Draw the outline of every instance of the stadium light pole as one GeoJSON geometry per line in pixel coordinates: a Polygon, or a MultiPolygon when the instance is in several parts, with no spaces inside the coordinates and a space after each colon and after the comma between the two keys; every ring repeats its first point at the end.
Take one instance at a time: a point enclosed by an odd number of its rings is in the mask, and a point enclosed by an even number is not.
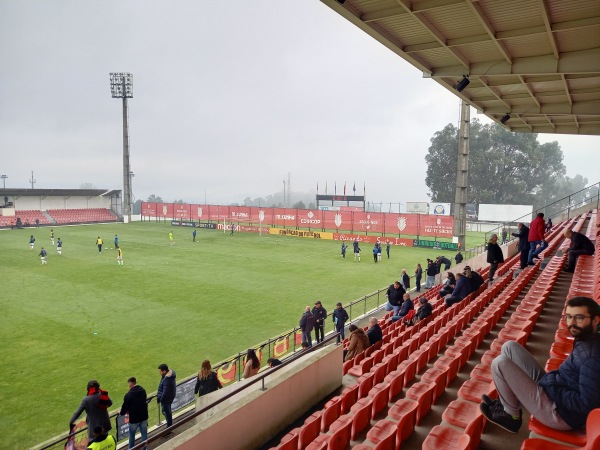
{"type": "Polygon", "coordinates": [[[131,188],[130,165],[128,123],[128,109],[127,98],[133,98],[133,77],[131,73],[110,73],[110,82],[112,98],[121,98],[123,106],[123,204],[123,215],[127,217],[127,223],[131,222],[131,188]]]}
{"type": "Polygon", "coordinates": [[[6,181],[4,181],[8,178],[7,175],[4,174],[0,176],[1,180],[2,178],[3,184],[3,189],[7,188],[6,187],[5,185],[6,181]]]}

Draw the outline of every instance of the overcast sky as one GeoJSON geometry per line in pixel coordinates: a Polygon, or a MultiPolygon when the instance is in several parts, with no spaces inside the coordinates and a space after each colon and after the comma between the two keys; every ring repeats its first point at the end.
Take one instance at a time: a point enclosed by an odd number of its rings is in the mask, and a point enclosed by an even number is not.
{"type": "MultiPolygon", "coordinates": [[[[127,71],[134,74],[134,98],[130,100],[130,139],[135,198],[146,199],[152,192],[168,200],[203,201],[205,189],[208,202],[242,202],[245,197],[265,196],[283,190],[283,180],[290,172],[293,191],[306,191],[337,183],[339,194],[344,182],[357,185],[357,195],[366,182],[368,200],[376,202],[427,201],[425,156],[433,134],[449,123],[459,123],[459,99],[421,73],[317,0],[239,0],[217,1],[80,0],[62,1],[34,0],[0,0],[0,172],[7,175],[6,187],[26,188],[33,169],[37,188],[77,188],[85,182],[107,189],[122,189],[122,112],[120,100],[110,98],[109,72],[127,71]]],[[[580,173],[592,183],[599,181],[600,138],[588,136],[539,135],[541,142],[558,140],[564,153],[568,176],[580,173]]]]}

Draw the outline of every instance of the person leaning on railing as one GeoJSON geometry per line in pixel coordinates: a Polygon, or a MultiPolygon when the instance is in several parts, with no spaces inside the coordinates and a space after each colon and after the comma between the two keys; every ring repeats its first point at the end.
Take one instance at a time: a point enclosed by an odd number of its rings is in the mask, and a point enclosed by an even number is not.
{"type": "Polygon", "coordinates": [[[222,385],[218,378],[217,374],[213,371],[209,360],[204,360],[198,373],[197,381],[195,387],[195,394],[202,396],[210,393],[222,388],[222,385]]]}

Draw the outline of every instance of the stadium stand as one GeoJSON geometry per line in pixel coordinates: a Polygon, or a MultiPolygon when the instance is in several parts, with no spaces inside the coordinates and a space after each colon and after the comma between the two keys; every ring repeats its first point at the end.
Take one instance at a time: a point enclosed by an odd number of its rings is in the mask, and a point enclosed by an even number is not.
{"type": "Polygon", "coordinates": [[[47,211],[58,224],[86,223],[107,222],[113,222],[119,219],[110,210],[103,208],[93,208],[91,209],[75,209],[49,210],[47,211]]]}
{"type": "Polygon", "coordinates": [[[15,216],[0,216],[0,225],[5,227],[12,226],[14,222],[18,218],[20,218],[23,226],[36,226],[36,219],[39,220],[39,225],[47,225],[51,224],[46,215],[42,211],[36,210],[20,210],[15,212],[15,216]]]}
{"type": "MultiPolygon", "coordinates": [[[[345,390],[324,406],[322,413],[338,403],[343,406],[327,417],[339,417],[328,427],[322,426],[319,435],[305,447],[310,449],[331,448],[372,448],[400,448],[450,384],[510,308],[512,312],[480,359],[442,413],[442,422],[429,430],[422,444],[422,449],[478,449],[486,422],[479,409],[482,393],[497,398],[491,375],[491,362],[500,352],[502,344],[509,340],[515,340],[525,345],[531,335],[548,299],[554,290],[566,260],[566,249],[570,243],[562,235],[565,227],[583,231],[594,240],[599,235],[597,210],[554,226],[547,238],[548,245],[535,265],[519,271],[518,255],[509,258],[499,271],[497,280],[447,310],[437,296],[440,285],[424,294],[435,307],[431,317],[411,327],[401,322],[389,323],[390,312],[380,320],[385,342],[379,350],[369,349],[344,365],[345,390]],[[365,418],[369,407],[371,419],[368,424],[365,418]]],[[[531,418],[529,428],[535,436],[523,442],[523,449],[562,449],[567,447],[541,440],[545,437],[583,448],[599,448],[600,412],[595,411],[588,417],[588,433],[560,432],[548,429],[531,418]]],[[[580,256],[569,289],[568,298],[578,295],[592,296],[600,304],[600,258],[597,251],[594,256],[580,256]]],[[[547,366],[555,367],[571,352],[572,340],[563,321],[557,320],[556,339],[551,348],[547,366]]],[[[480,272],[485,277],[487,268],[480,272]]]]}
{"type": "Polygon", "coordinates": [[[0,227],[8,227],[13,225],[17,218],[21,219],[23,226],[36,226],[36,218],[40,225],[55,225],[83,223],[101,223],[118,221],[118,217],[108,209],[104,208],[91,208],[87,209],[56,209],[44,211],[36,210],[21,210],[15,211],[15,216],[0,216],[0,227]]]}

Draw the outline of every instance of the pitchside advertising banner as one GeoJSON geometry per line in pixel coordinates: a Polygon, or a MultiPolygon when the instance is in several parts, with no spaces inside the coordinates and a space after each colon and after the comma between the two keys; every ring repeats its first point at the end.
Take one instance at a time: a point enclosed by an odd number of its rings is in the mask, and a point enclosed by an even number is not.
{"type": "MultiPolygon", "coordinates": [[[[381,213],[357,211],[314,210],[283,208],[266,208],[239,206],[205,205],[192,204],[192,205],[152,203],[142,202],[142,218],[156,218],[172,220],[174,225],[195,222],[201,227],[209,228],[208,224],[215,222],[218,229],[222,229],[224,224],[229,228],[233,222],[236,231],[259,232],[267,232],[268,227],[281,228],[299,228],[322,232],[334,230],[338,233],[343,231],[355,234],[394,236],[404,235],[434,237],[452,237],[454,217],[440,214],[419,214],[381,213]]],[[[431,204],[438,212],[449,213],[449,204],[431,204]]]]}

